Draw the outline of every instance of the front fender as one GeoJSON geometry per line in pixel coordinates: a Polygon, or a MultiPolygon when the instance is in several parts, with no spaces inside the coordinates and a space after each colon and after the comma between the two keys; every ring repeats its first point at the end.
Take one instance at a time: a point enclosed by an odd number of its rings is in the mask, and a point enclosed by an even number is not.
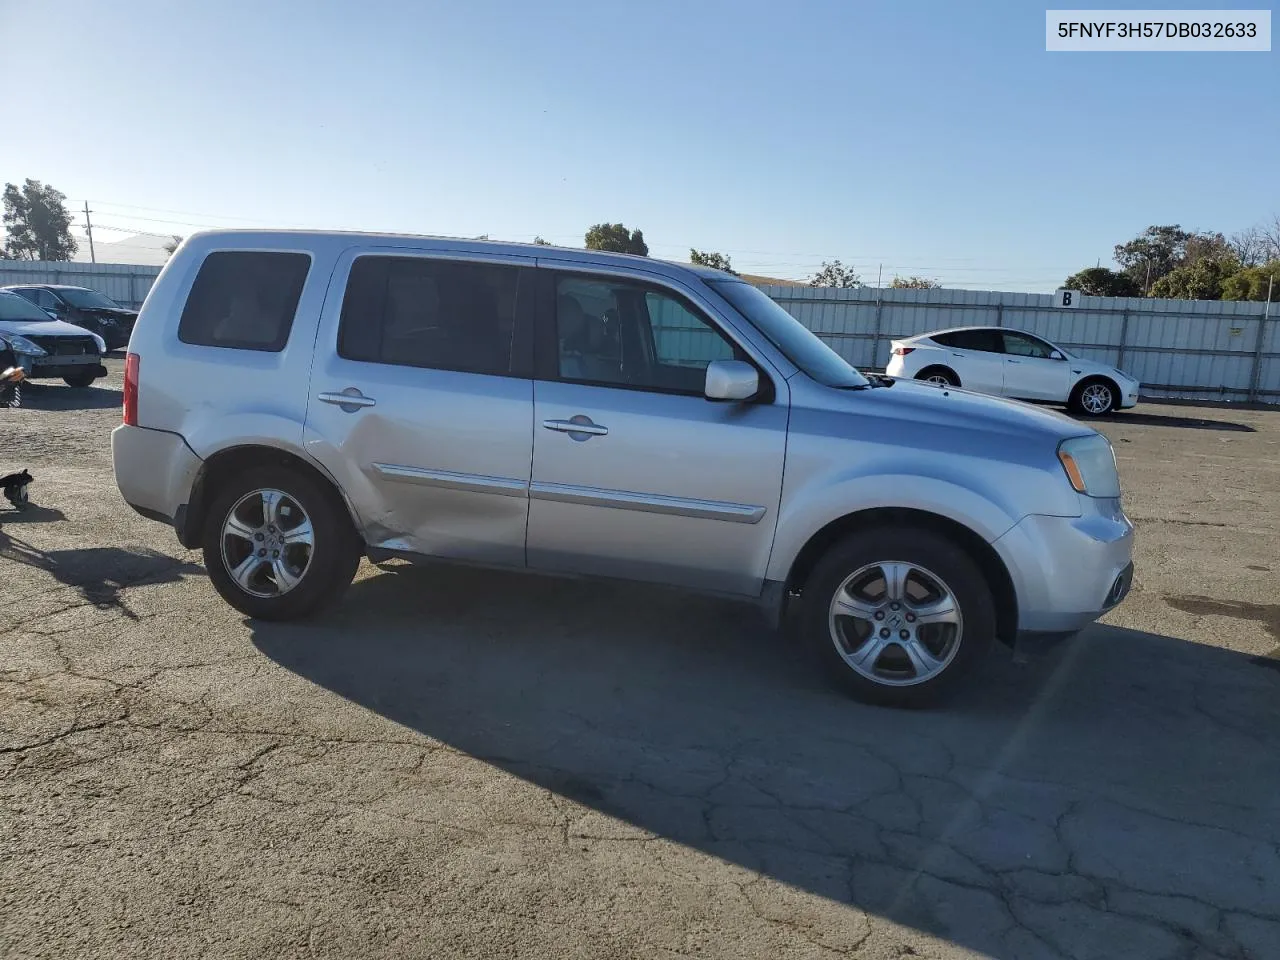
{"type": "Polygon", "coordinates": [[[1016,512],[985,496],[956,483],[933,477],[900,473],[875,474],[836,477],[820,485],[811,484],[783,501],[767,575],[770,580],[786,581],[798,554],[813,536],[832,522],[858,512],[886,508],[909,509],[935,514],[962,525],[990,544],[1011,529],[1021,518],[1016,512]]]}

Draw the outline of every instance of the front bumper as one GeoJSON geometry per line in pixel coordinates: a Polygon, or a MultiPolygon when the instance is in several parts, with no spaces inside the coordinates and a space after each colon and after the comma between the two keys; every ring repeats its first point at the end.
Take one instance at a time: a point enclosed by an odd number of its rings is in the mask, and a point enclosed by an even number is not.
{"type": "Polygon", "coordinates": [[[27,379],[57,379],[82,375],[92,370],[96,377],[106,377],[108,373],[98,354],[33,356],[29,354],[16,354],[18,361],[27,379]]]}
{"type": "Polygon", "coordinates": [[[1082,497],[1088,512],[1080,517],[1027,516],[992,544],[1009,571],[1017,597],[1019,633],[1070,634],[1080,630],[1122,601],[1133,584],[1133,527],[1117,500],[1098,500],[1082,497]]]}

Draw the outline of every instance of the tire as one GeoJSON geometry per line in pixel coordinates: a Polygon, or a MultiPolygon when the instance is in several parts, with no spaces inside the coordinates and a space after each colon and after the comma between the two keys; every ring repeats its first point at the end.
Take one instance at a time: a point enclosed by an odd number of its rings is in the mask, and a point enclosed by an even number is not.
{"type": "Polygon", "coordinates": [[[1113,382],[1101,377],[1083,379],[1073,390],[1069,402],[1069,407],[1073,413],[1085,416],[1104,416],[1115,411],[1119,396],[1118,388],[1113,382]]]}
{"type": "Polygon", "coordinates": [[[99,378],[94,374],[90,373],[88,374],[79,374],[73,377],[64,377],[64,382],[67,386],[75,388],[86,388],[92,385],[99,378]]]}
{"type": "Polygon", "coordinates": [[[800,623],[803,639],[829,680],[856,699],[879,706],[914,707],[931,704],[951,694],[988,655],[996,633],[996,614],[991,590],[981,570],[965,550],[946,537],[929,530],[911,526],[878,527],[852,535],[834,545],[818,563],[803,588],[800,623]],[[892,601],[888,595],[874,600],[876,583],[887,588],[886,564],[891,572],[908,568],[901,594],[906,602],[892,601]],[[859,612],[874,611],[884,619],[834,613],[837,590],[845,601],[860,602],[859,612]],[[931,609],[944,621],[947,596],[955,613],[950,622],[908,624],[931,609]],[[855,652],[872,655],[860,670],[850,662],[855,652]],[[902,642],[903,632],[911,634],[909,642],[902,642]],[[887,640],[880,633],[891,630],[887,640]],[[917,659],[907,655],[911,647],[917,659]]]}
{"type": "Polygon", "coordinates": [[[282,466],[270,465],[250,469],[229,479],[210,499],[201,540],[205,565],[215,589],[233,608],[254,619],[281,621],[303,618],[338,600],[353,580],[362,552],[345,506],[335,491],[324,482],[301,471],[282,466]],[[266,490],[275,504],[276,522],[270,524],[262,494],[266,490]],[[224,532],[234,510],[242,535],[224,532]],[[298,532],[305,520],[310,522],[310,546],[298,532]],[[285,542],[290,534],[297,536],[297,542],[285,542]]]}
{"type": "Polygon", "coordinates": [[[935,383],[940,386],[959,387],[961,384],[959,378],[955,372],[944,366],[930,366],[917,373],[914,379],[921,381],[935,383]]]}

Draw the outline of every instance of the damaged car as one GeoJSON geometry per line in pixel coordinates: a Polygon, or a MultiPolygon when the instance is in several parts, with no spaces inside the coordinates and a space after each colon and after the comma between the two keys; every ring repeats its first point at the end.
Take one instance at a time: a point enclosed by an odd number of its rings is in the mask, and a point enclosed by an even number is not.
{"type": "Polygon", "coordinates": [[[28,300],[55,318],[85,329],[99,336],[104,340],[107,350],[118,350],[127,346],[138,311],[126,308],[98,291],[83,287],[62,285],[33,284],[29,285],[15,285],[3,288],[28,300]]]}
{"type": "Polygon", "coordinates": [[[0,337],[12,352],[26,379],[62,379],[69,387],[84,388],[108,374],[102,360],[106,347],[101,337],[87,330],[63,321],[53,319],[43,310],[22,297],[0,289],[0,337]]]}

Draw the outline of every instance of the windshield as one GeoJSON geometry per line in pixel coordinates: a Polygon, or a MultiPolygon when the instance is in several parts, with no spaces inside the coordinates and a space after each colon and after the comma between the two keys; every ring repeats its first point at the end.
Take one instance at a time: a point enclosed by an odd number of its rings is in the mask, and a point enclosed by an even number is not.
{"type": "Polygon", "coordinates": [[[860,387],[868,385],[867,379],[761,290],[743,281],[708,280],[709,285],[728,301],[795,365],[817,382],[834,387],[860,387]]]}
{"type": "Polygon", "coordinates": [[[120,309],[119,305],[104,295],[94,290],[75,288],[62,288],[57,291],[58,296],[70,303],[73,307],[96,309],[120,309]]]}
{"type": "Polygon", "coordinates": [[[51,321],[50,315],[43,310],[18,295],[0,291],[0,321],[51,321]]]}

